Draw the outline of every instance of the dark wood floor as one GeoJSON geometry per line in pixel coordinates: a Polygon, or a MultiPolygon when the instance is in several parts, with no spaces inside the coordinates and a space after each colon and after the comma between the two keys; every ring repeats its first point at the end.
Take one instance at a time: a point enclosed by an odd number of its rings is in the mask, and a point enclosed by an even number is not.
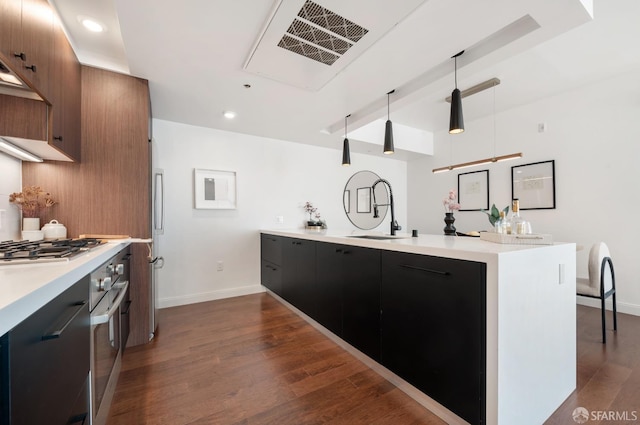
{"type": "MultiPolygon", "coordinates": [[[[195,424],[272,424],[276,425],[331,424],[367,425],[440,424],[444,422],[382,378],[269,295],[259,294],[160,310],[160,330],[151,344],[127,349],[107,425],[156,424],[178,425],[195,424]]],[[[640,411],[640,317],[619,314],[619,334],[609,333],[606,347],[600,341],[599,310],[578,305],[578,376],[577,389],[546,424],[573,424],[572,411],[579,406],[592,410],[640,411]]]]}

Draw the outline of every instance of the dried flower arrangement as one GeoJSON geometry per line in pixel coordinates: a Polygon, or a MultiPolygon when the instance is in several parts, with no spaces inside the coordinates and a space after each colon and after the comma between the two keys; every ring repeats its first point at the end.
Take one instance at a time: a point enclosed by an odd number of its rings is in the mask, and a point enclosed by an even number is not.
{"type": "Polygon", "coordinates": [[[45,191],[40,186],[24,186],[22,192],[16,193],[11,193],[9,196],[9,202],[14,204],[20,208],[25,218],[36,218],[40,217],[40,211],[52,206],[57,203],[52,197],[50,193],[45,191]]]}

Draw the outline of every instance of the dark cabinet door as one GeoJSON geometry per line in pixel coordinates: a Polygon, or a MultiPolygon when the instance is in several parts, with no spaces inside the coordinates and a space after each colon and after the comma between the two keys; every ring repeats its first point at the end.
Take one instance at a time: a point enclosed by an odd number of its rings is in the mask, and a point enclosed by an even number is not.
{"type": "Polygon", "coordinates": [[[321,324],[339,337],[343,336],[343,326],[342,319],[343,309],[342,304],[343,269],[344,246],[336,244],[317,242],[317,298],[318,308],[316,320],[321,324]]]}
{"type": "Polygon", "coordinates": [[[261,283],[266,287],[278,295],[283,296],[282,291],[282,246],[284,238],[275,235],[261,234],[261,283]]]}
{"type": "Polygon", "coordinates": [[[472,424],[484,423],[485,415],[485,309],[485,279],[486,267],[484,263],[385,251],[382,255],[382,364],[455,413],[472,424]]]}
{"type": "Polygon", "coordinates": [[[302,311],[306,314],[315,319],[317,315],[316,282],[316,242],[308,240],[289,238],[285,238],[282,244],[282,294],[283,298],[302,311]]]}
{"type": "Polygon", "coordinates": [[[343,283],[342,287],[343,313],[343,339],[376,361],[380,360],[380,295],[381,273],[381,251],[367,248],[343,246],[343,283]]]}
{"type": "Polygon", "coordinates": [[[318,322],[356,348],[375,360],[380,359],[380,251],[372,249],[328,243],[317,243],[317,267],[318,279],[317,286],[318,322]]]}
{"type": "Polygon", "coordinates": [[[10,383],[11,425],[55,424],[66,424],[79,392],[86,382],[90,366],[90,319],[88,305],[89,283],[91,279],[87,276],[23,321],[9,332],[10,383]]]}

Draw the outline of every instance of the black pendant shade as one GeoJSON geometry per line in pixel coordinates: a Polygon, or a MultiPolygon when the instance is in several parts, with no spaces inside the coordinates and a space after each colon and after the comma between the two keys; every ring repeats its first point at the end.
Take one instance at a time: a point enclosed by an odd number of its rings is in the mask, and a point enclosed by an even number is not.
{"type": "Polygon", "coordinates": [[[391,119],[390,121],[389,116],[389,97],[391,93],[394,93],[395,89],[387,93],[388,101],[388,119],[386,122],[385,133],[383,153],[388,155],[389,154],[393,154],[395,150],[394,149],[393,132],[391,119]]]}
{"type": "Polygon", "coordinates": [[[394,152],[393,132],[392,127],[392,123],[389,119],[386,122],[385,134],[384,145],[384,151],[383,149],[384,154],[393,154],[394,152]]]}
{"type": "Polygon", "coordinates": [[[351,115],[347,115],[345,118],[345,137],[343,143],[343,147],[342,166],[350,166],[351,162],[350,158],[350,154],[349,141],[347,137],[348,133],[347,132],[347,118],[351,115]]]}
{"type": "Polygon", "coordinates": [[[342,165],[344,166],[348,166],[351,164],[350,157],[350,153],[349,142],[348,138],[345,138],[343,142],[343,148],[342,165]]]}
{"type": "Polygon", "coordinates": [[[455,84],[455,88],[452,93],[451,100],[450,122],[449,133],[452,134],[456,134],[464,132],[464,124],[462,106],[461,95],[460,91],[457,87],[457,57],[463,54],[465,52],[463,51],[454,56],[454,68],[455,84]]]}
{"type": "Polygon", "coordinates": [[[450,122],[449,133],[452,134],[456,134],[464,132],[464,126],[461,96],[460,90],[456,87],[452,93],[451,100],[450,122]]]}

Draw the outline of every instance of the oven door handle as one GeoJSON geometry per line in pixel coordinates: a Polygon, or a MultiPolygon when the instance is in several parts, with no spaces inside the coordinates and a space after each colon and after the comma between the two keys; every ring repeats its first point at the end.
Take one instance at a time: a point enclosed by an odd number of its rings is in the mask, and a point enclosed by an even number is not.
{"type": "Polygon", "coordinates": [[[104,314],[93,316],[91,316],[91,325],[96,325],[100,324],[107,323],[117,310],[120,306],[127,292],[129,283],[128,281],[125,281],[118,285],[122,287],[122,288],[110,309],[104,314]]]}

